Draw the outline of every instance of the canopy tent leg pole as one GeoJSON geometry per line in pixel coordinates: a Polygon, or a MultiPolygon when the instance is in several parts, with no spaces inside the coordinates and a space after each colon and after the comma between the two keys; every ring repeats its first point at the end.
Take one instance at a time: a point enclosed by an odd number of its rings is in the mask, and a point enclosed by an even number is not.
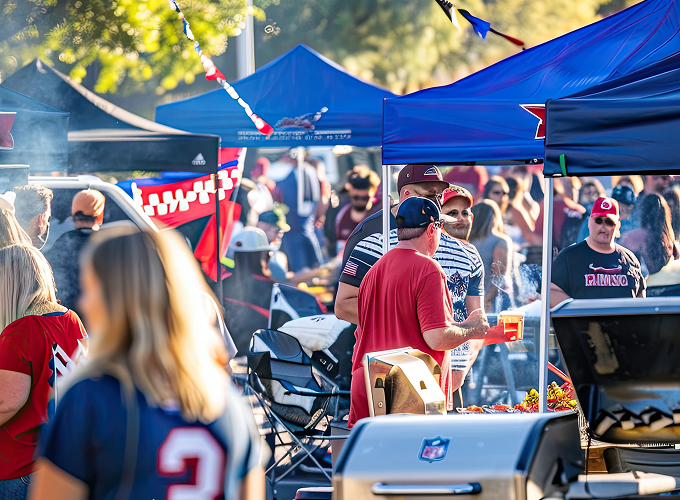
{"type": "Polygon", "coordinates": [[[304,213],[303,207],[304,203],[304,190],[305,186],[304,181],[304,165],[305,149],[303,146],[299,146],[296,148],[297,150],[297,211],[299,216],[304,213]]]}
{"type": "Polygon", "coordinates": [[[538,385],[539,397],[539,411],[543,413],[547,412],[547,374],[548,348],[550,325],[550,282],[552,262],[553,210],[553,185],[554,181],[552,177],[545,177],[544,182],[543,239],[542,264],[542,276],[541,297],[542,303],[540,323],[540,332],[538,345],[539,353],[539,381],[538,385]]]}
{"type": "Polygon", "coordinates": [[[216,269],[217,291],[217,298],[221,308],[223,306],[222,273],[221,254],[220,216],[221,209],[220,211],[219,189],[220,185],[219,172],[219,149],[218,151],[218,159],[214,177],[215,201],[215,213],[216,235],[216,269]]]}
{"type": "Polygon", "coordinates": [[[389,213],[390,207],[390,202],[389,197],[391,190],[391,167],[388,165],[382,165],[382,211],[383,215],[382,220],[383,226],[382,230],[383,236],[383,254],[386,254],[389,250],[390,215],[389,213]]]}

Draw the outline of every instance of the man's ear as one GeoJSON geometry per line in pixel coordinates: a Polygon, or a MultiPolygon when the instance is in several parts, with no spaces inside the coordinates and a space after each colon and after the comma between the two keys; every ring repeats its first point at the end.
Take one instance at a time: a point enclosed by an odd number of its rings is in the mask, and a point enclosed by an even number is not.
{"type": "Polygon", "coordinates": [[[432,238],[436,231],[434,224],[429,224],[426,231],[429,237],[432,238]]]}

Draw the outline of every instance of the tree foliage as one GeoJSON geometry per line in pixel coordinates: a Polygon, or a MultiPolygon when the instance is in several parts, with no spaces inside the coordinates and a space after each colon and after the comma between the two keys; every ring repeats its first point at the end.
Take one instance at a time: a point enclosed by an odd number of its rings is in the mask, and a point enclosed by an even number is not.
{"type": "MultiPolygon", "coordinates": [[[[306,44],[342,65],[358,77],[381,84],[397,93],[409,92],[434,85],[448,83],[517,52],[519,48],[492,34],[483,40],[476,36],[465,19],[459,16],[460,32],[454,28],[434,0],[282,0],[267,9],[267,21],[258,25],[257,56],[267,62],[300,43],[306,44]],[[262,28],[274,23],[278,29],[278,34],[262,28]]],[[[491,23],[495,29],[521,39],[530,47],[598,20],[600,10],[613,3],[613,12],[634,2],[627,0],[457,0],[454,4],[491,23]]]]}
{"type": "MultiPolygon", "coordinates": [[[[256,59],[259,66],[282,54],[299,43],[304,43],[344,66],[353,74],[401,93],[450,82],[517,52],[517,47],[491,33],[482,41],[459,15],[462,31],[456,30],[433,0],[255,0],[252,10],[256,18],[256,59]]],[[[80,82],[89,74],[95,91],[127,94],[135,92],[162,94],[180,84],[191,84],[203,70],[198,58],[182,31],[182,24],[165,0],[3,0],[0,6],[0,80],[36,57],[45,59],[80,82]]],[[[587,24],[632,4],[635,0],[456,0],[455,4],[488,21],[498,30],[521,39],[533,46],[587,24]]],[[[247,0],[179,0],[180,6],[191,24],[192,31],[206,53],[216,57],[227,49],[228,40],[242,30],[247,0]]]]}
{"type": "MultiPolygon", "coordinates": [[[[8,0],[3,9],[3,35],[0,39],[2,58],[0,70],[5,76],[37,56],[66,67],[71,77],[79,82],[86,76],[89,66],[97,62],[98,73],[94,89],[98,92],[115,92],[121,89],[127,92],[154,89],[159,94],[175,87],[181,81],[192,83],[196,75],[203,72],[202,65],[190,42],[182,32],[182,24],[166,0],[8,0]]],[[[239,34],[244,26],[246,0],[179,0],[179,4],[204,52],[213,56],[221,54],[226,50],[228,38],[239,34]]],[[[261,8],[250,8],[255,17],[264,18],[261,8]]]]}

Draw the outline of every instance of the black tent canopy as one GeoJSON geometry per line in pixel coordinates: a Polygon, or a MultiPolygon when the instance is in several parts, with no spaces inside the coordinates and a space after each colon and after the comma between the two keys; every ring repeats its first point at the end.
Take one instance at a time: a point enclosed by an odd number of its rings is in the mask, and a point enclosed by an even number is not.
{"type": "Polygon", "coordinates": [[[680,128],[680,52],[623,77],[600,84],[568,97],[546,101],[546,133],[544,174],[549,175],[561,175],[592,176],[605,175],[670,173],[680,171],[680,149],[678,145],[678,132],[680,128]]]}
{"type": "Polygon", "coordinates": [[[8,89],[0,88],[0,113],[4,113],[7,126],[11,123],[9,131],[14,143],[0,148],[0,164],[28,164],[32,174],[56,171],[66,171],[68,164],[68,155],[67,132],[69,120],[69,113],[54,108],[21,94],[8,89]]]}
{"type": "Polygon", "coordinates": [[[70,114],[68,126],[68,151],[69,173],[90,173],[100,171],[179,171],[213,173],[217,170],[220,138],[214,135],[192,134],[159,124],[133,114],[109,102],[78,84],[65,75],[50,67],[39,59],[35,59],[32,63],[17,71],[2,84],[6,88],[19,92],[70,114]]]}

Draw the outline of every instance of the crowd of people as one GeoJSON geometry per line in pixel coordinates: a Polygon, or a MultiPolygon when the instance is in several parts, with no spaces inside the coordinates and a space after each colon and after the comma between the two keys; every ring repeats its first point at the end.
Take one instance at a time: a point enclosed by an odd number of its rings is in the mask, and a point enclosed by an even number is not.
{"type": "MultiPolygon", "coordinates": [[[[283,216],[282,229],[266,233],[276,255],[269,261],[272,280],[296,282],[320,266],[341,271],[347,259],[347,248],[354,248],[354,241],[382,230],[380,219],[373,219],[382,209],[380,177],[365,165],[357,165],[348,171],[343,184],[327,198],[328,186],[320,171],[322,162],[305,163],[303,204],[297,198],[297,162],[286,155],[282,161],[289,163],[291,170],[285,180],[277,184],[266,178],[267,169],[259,167],[266,159],[258,160],[253,178],[269,189],[272,195],[268,211],[260,215],[260,220],[270,220],[270,229],[283,216]],[[285,211],[285,216],[273,215],[272,210],[285,211]],[[271,190],[280,190],[279,203],[271,190]],[[302,218],[300,207],[306,207],[302,218]]],[[[483,299],[486,311],[496,312],[535,300],[539,296],[543,237],[543,185],[540,165],[488,168],[478,165],[444,168],[441,172],[442,183],[465,189],[476,203],[467,210],[474,216],[469,237],[465,237],[479,253],[484,272],[483,299]]],[[[615,231],[615,241],[632,251],[639,262],[645,279],[657,273],[679,256],[677,239],[680,231],[680,182],[661,175],[625,175],[606,179],[606,190],[601,179],[594,178],[559,178],[554,180],[553,237],[553,258],[566,247],[585,240],[589,235],[589,220],[596,199],[607,195],[618,202],[621,226],[615,231]]],[[[400,200],[390,200],[392,206],[400,200]]],[[[412,195],[424,194],[416,190],[412,195]]]]}
{"type": "MultiPolygon", "coordinates": [[[[490,176],[485,186],[476,186],[480,194],[477,203],[467,189],[444,180],[454,178],[455,168],[445,176],[433,165],[406,165],[399,173],[397,184],[399,203],[392,206],[390,217],[390,253],[383,254],[382,211],[362,221],[346,242],[335,307],[337,317],[357,324],[353,363],[349,427],[369,415],[362,362],[367,353],[411,346],[431,356],[442,369],[437,379],[446,398],[448,410],[464,404],[460,389],[485,340],[489,325],[486,315],[516,307],[522,297],[513,290],[523,287],[519,268],[532,258],[531,249],[542,244],[543,199],[534,199],[526,181],[534,176],[524,168],[519,176],[490,176]],[[514,239],[506,229],[515,226],[514,239]],[[511,197],[510,184],[515,190],[511,197]]],[[[559,179],[555,180],[553,229],[555,233],[550,302],[552,307],[569,298],[631,298],[647,296],[647,277],[661,271],[678,257],[671,210],[666,198],[677,199],[670,179],[652,175],[645,179],[631,176],[615,179],[611,198],[598,179],[559,179]],[[633,185],[641,187],[636,196],[633,185]],[[630,222],[622,229],[624,219],[630,222]]],[[[536,284],[528,301],[540,297],[536,284]]]]}
{"type": "MultiPolygon", "coordinates": [[[[390,200],[390,246],[396,249],[383,257],[383,218],[379,175],[361,164],[350,169],[339,193],[330,190],[320,162],[305,162],[300,176],[296,159],[286,156],[291,173],[278,184],[267,177],[269,162],[259,159],[250,179],[243,227],[233,233],[229,247],[230,269],[223,282],[224,317],[237,345],[225,347],[200,298],[213,296],[185,241],[173,232],[151,233],[128,227],[101,230],[107,200],[100,192],[88,189],[75,194],[71,207],[72,229],[63,231],[42,255],[50,232],[52,191],[35,185],[22,186],[0,196],[0,277],[4,291],[0,299],[0,498],[25,498],[32,483],[30,498],[104,498],[119,490],[131,497],[161,497],[172,485],[187,484],[192,473],[181,459],[197,452],[210,470],[224,470],[230,480],[200,485],[228,498],[254,498],[263,494],[260,437],[230,383],[226,366],[229,355],[246,353],[251,333],[266,326],[272,284],[305,279],[324,263],[335,262],[339,278],[334,306],[336,316],[356,325],[349,426],[368,415],[361,362],[364,353],[409,345],[431,355],[443,370],[439,381],[450,407],[462,405],[461,386],[485,342],[489,315],[539,299],[544,198],[539,170],[525,166],[490,172],[479,166],[441,171],[434,165],[408,165],[400,170],[396,183],[398,199],[390,200]],[[296,185],[301,177],[305,183],[300,201],[296,185]],[[326,233],[333,227],[332,246],[326,233]]],[[[644,297],[654,277],[673,269],[679,256],[680,210],[679,184],[669,176],[628,176],[613,177],[606,189],[599,179],[559,178],[554,183],[552,306],[569,297],[644,297]]]]}
{"type": "Polygon", "coordinates": [[[61,235],[44,256],[41,251],[48,237],[52,192],[30,184],[0,196],[0,424],[0,500],[42,499],[169,498],[179,490],[185,498],[265,498],[263,460],[268,460],[251,412],[231,382],[228,369],[228,350],[205,307],[205,297],[213,297],[196,261],[182,237],[173,231],[145,232],[131,225],[101,230],[105,199],[99,191],[85,190],[76,194],[71,207],[75,228],[61,235]],[[74,278],[79,287],[71,290],[74,278]]]}

